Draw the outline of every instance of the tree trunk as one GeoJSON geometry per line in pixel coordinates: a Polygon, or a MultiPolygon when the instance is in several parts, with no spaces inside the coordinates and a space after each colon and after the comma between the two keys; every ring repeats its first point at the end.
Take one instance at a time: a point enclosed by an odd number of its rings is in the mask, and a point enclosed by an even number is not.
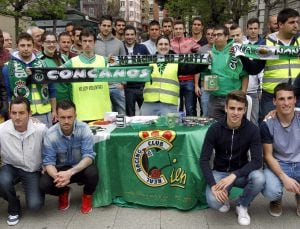
{"type": "Polygon", "coordinates": [[[57,24],[57,19],[54,19],[53,22],[53,33],[56,34],[57,24]]]}
{"type": "Polygon", "coordinates": [[[19,34],[19,19],[21,19],[17,16],[14,17],[15,23],[15,37],[17,38],[19,34]]]}

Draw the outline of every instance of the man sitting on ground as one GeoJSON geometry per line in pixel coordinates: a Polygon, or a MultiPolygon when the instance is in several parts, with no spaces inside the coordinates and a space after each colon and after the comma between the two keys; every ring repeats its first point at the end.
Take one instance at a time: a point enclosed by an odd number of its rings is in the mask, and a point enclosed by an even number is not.
{"type": "Polygon", "coordinates": [[[20,180],[25,192],[25,198],[28,209],[36,211],[42,207],[44,202],[44,198],[39,189],[41,163],[42,161],[42,139],[47,128],[43,123],[35,123],[29,118],[31,117],[30,104],[26,98],[22,97],[16,97],[11,101],[9,113],[11,119],[5,122],[0,125],[0,143],[1,153],[0,153],[3,166],[0,169],[0,194],[4,199],[8,201],[8,214],[7,224],[11,226],[18,224],[21,214],[20,200],[16,194],[15,185],[16,181],[20,180]]]}
{"type": "Polygon", "coordinates": [[[236,212],[238,216],[238,223],[241,225],[250,225],[250,217],[248,213],[248,208],[251,203],[264,187],[265,181],[263,173],[259,170],[262,166],[262,154],[260,137],[258,127],[246,119],[245,115],[247,107],[247,103],[246,94],[241,91],[232,91],[227,95],[225,103],[225,110],[226,114],[225,118],[212,125],[208,130],[203,145],[200,161],[200,165],[204,176],[207,182],[206,195],[207,202],[209,206],[222,212],[228,212],[230,208],[229,202],[229,195],[230,191],[233,186],[244,188],[242,195],[237,200],[236,212]],[[215,156],[212,170],[210,166],[210,159],[215,149],[215,156]],[[250,149],[250,159],[249,161],[248,153],[250,149]]]}
{"type": "Polygon", "coordinates": [[[41,192],[49,194],[59,196],[59,210],[66,210],[69,208],[70,192],[70,188],[68,185],[71,183],[80,183],[84,184],[82,199],[81,212],[86,214],[92,211],[92,195],[95,191],[98,180],[98,174],[96,166],[92,163],[95,157],[95,153],[93,150],[93,135],[87,124],[76,119],[76,110],[75,105],[73,102],[66,100],[60,100],[57,105],[58,123],[48,129],[44,138],[43,165],[45,166],[46,172],[42,175],[40,184],[41,192]]]}
{"type": "Polygon", "coordinates": [[[282,213],[282,204],[283,187],[289,192],[295,193],[297,208],[296,214],[300,217],[300,156],[299,152],[300,144],[299,138],[300,134],[300,118],[294,111],[296,100],[295,94],[292,86],[286,83],[281,83],[276,86],[274,90],[274,96],[273,101],[276,111],[276,115],[272,118],[266,120],[261,123],[261,134],[263,146],[264,158],[267,166],[264,170],[264,174],[266,179],[266,184],[262,194],[271,201],[270,204],[269,212],[272,216],[279,217],[282,213]]]}

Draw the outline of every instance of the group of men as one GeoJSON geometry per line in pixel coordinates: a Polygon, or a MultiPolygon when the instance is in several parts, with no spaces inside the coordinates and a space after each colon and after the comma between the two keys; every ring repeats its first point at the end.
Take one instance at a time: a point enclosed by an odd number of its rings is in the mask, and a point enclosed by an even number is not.
{"type": "MultiPolygon", "coordinates": [[[[296,100],[291,85],[300,71],[299,59],[293,60],[252,60],[242,57],[237,60],[242,68],[232,72],[226,71],[233,42],[270,45],[299,46],[300,36],[298,30],[299,13],[292,9],[284,9],[277,16],[277,27],[272,26],[274,17],[270,17],[270,34],[263,39],[258,36],[259,24],[258,19],[249,19],[247,25],[248,37],[244,36],[241,29],[237,25],[223,26],[207,26],[205,32],[203,21],[199,16],[192,20],[192,37],[185,37],[185,22],[164,18],[161,25],[155,20],[149,23],[149,39],[142,43],[137,42],[137,30],[122,19],[115,20],[115,35],[113,35],[113,19],[109,16],[103,16],[99,22],[99,33],[97,37],[93,32],[71,24],[66,25],[66,31],[58,36],[59,52],[70,58],[62,67],[72,68],[81,67],[106,67],[108,56],[141,55],[156,55],[156,41],[161,33],[170,39],[173,53],[204,53],[211,52],[212,64],[200,75],[178,75],[180,87],[180,111],[185,111],[187,115],[196,116],[197,96],[201,98],[201,108],[203,115],[213,117],[220,121],[210,127],[204,142],[200,161],[200,165],[208,184],[206,192],[208,205],[224,213],[229,210],[229,193],[232,186],[244,187],[244,191],[237,203],[238,222],[242,225],[250,225],[250,218],[247,209],[254,198],[260,191],[271,200],[270,213],[275,216],[281,215],[281,204],[282,188],[295,193],[297,202],[297,214],[300,215],[300,177],[299,173],[300,159],[297,155],[300,126],[299,116],[294,111],[296,100]],[[208,93],[203,87],[206,76],[218,75],[218,87],[208,93]],[[277,115],[261,124],[261,135],[258,128],[258,111],[263,117],[275,107],[277,115]],[[244,118],[247,105],[246,93],[251,97],[253,105],[251,123],[244,118]],[[214,170],[208,164],[214,151],[214,170]],[[267,166],[262,173],[260,169],[263,163],[263,154],[267,166]],[[262,88],[262,98],[260,99],[260,88],[262,88]],[[264,155],[261,148],[262,143],[264,155]]],[[[8,61],[2,72],[4,76],[0,76],[1,116],[7,118],[7,111],[11,119],[0,125],[0,141],[2,165],[0,169],[0,195],[8,201],[8,225],[18,224],[21,214],[21,207],[14,186],[20,180],[24,188],[28,208],[36,210],[42,207],[45,193],[59,196],[59,209],[66,210],[69,206],[70,189],[68,183],[84,183],[81,212],[86,213],[90,212],[92,207],[92,194],[95,190],[98,179],[97,171],[93,163],[94,158],[92,134],[87,125],[80,121],[89,121],[103,118],[103,113],[112,110],[130,116],[136,115],[136,103],[142,107],[144,83],[136,82],[126,83],[92,83],[72,84],[72,101],[62,98],[57,102],[54,84],[35,84],[31,82],[29,67],[43,67],[43,61],[34,54],[42,51],[41,37],[43,32],[40,28],[32,27],[25,33],[21,33],[17,39],[17,50],[10,55],[4,47],[4,36],[0,32],[0,55],[2,63],[8,61]],[[31,120],[31,116],[36,118],[41,122],[31,120]]],[[[57,42],[48,40],[49,44],[57,42]]]]}

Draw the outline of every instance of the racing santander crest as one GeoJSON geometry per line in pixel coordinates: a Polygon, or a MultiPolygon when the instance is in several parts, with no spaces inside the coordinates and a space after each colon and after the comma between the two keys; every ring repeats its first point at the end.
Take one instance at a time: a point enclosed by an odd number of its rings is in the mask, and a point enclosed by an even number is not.
{"type": "Polygon", "coordinates": [[[176,163],[176,161],[171,161],[170,157],[169,152],[173,147],[172,143],[176,136],[175,131],[169,130],[154,130],[152,131],[140,131],[139,136],[142,140],[136,147],[133,153],[132,159],[132,163],[133,169],[138,179],[148,186],[155,187],[159,187],[168,184],[168,180],[162,171],[167,167],[172,166],[172,163],[176,163]]]}

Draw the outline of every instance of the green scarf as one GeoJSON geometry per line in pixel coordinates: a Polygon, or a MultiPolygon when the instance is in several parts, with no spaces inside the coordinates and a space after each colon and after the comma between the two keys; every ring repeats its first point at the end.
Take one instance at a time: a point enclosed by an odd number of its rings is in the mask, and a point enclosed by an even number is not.
{"type": "MultiPolygon", "coordinates": [[[[8,66],[8,70],[10,86],[10,90],[13,97],[21,96],[26,97],[31,103],[32,101],[32,87],[31,76],[28,76],[26,69],[29,66],[19,60],[15,59],[13,59],[9,61],[8,66]]],[[[48,85],[46,84],[36,84],[36,86],[38,93],[39,93],[42,100],[41,103],[45,104],[49,102],[49,98],[48,85]]],[[[36,59],[32,62],[31,63],[31,67],[43,67],[43,64],[41,60],[37,59],[36,59]]]]}

